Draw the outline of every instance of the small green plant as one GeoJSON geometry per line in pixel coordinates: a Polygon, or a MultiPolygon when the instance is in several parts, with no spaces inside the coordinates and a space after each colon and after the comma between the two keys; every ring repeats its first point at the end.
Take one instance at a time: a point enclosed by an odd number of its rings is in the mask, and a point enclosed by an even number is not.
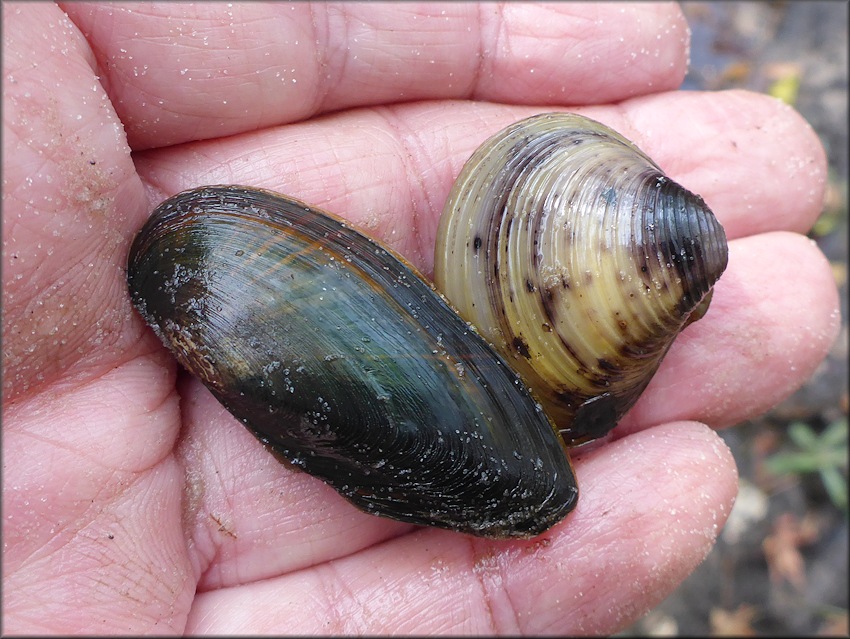
{"type": "Polygon", "coordinates": [[[818,472],[830,499],[835,506],[846,512],[848,508],[848,489],[847,485],[848,461],[848,420],[844,418],[830,423],[819,436],[808,424],[801,422],[792,422],[788,429],[788,435],[795,450],[783,451],[773,455],[764,462],[768,470],[777,475],[786,475],[818,472]]]}

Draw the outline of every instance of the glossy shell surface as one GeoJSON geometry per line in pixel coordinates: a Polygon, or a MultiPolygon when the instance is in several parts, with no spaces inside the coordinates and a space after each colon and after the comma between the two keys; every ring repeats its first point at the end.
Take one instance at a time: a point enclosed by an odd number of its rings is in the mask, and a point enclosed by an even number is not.
{"type": "Polygon", "coordinates": [[[262,441],[296,465],[326,481],[359,508],[396,519],[494,537],[530,537],[547,529],[574,508],[577,497],[576,483],[564,445],[544,413],[508,366],[407,263],[340,221],[302,203],[261,190],[233,186],[201,188],[176,195],[160,205],[134,241],[127,264],[131,298],[141,314],[183,366],[201,379],[218,400],[262,441]]]}
{"type": "Polygon", "coordinates": [[[628,140],[602,124],[575,114],[547,113],[518,122],[486,141],[466,163],[452,190],[441,219],[435,258],[435,282],[454,307],[490,341],[530,386],[570,445],[605,435],[642,393],[675,337],[688,322],[701,316],[708,306],[711,288],[727,265],[727,249],[724,231],[702,199],[667,178],[656,164],[628,140]]]}

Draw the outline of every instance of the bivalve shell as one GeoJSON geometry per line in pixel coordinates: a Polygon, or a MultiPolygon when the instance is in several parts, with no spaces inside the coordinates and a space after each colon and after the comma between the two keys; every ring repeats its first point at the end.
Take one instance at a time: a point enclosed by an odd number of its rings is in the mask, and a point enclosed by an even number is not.
{"type": "Polygon", "coordinates": [[[132,299],[142,316],[185,368],[200,378],[224,406],[275,452],[328,483],[360,509],[392,518],[493,537],[526,537],[538,534],[566,516],[578,499],[575,479],[562,441],[542,410],[509,367],[408,263],[328,214],[291,199],[248,187],[218,186],[186,191],[161,203],[134,241],[129,257],[128,278],[132,299]]]}
{"type": "Polygon", "coordinates": [[[502,353],[536,395],[569,444],[577,444],[605,435],[640,395],[683,326],[706,312],[712,287],[728,264],[725,231],[702,199],[666,177],[659,167],[633,144],[605,125],[575,114],[549,113],[519,121],[485,142],[466,163],[449,196],[439,227],[435,260],[435,283],[461,314],[502,353]]]}

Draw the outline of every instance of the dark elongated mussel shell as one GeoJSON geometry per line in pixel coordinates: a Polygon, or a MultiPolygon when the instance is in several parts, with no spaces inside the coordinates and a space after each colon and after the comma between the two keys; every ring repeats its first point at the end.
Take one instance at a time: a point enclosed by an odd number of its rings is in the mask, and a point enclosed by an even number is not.
{"type": "Polygon", "coordinates": [[[310,473],[326,481],[360,509],[400,520],[495,537],[529,537],[544,531],[567,514],[577,502],[576,482],[562,440],[515,374],[412,268],[383,247],[321,211],[269,192],[238,186],[215,186],[183,192],[161,203],[134,241],[127,264],[131,297],[139,312],[184,367],[201,379],[219,401],[263,442],[310,473]]]}

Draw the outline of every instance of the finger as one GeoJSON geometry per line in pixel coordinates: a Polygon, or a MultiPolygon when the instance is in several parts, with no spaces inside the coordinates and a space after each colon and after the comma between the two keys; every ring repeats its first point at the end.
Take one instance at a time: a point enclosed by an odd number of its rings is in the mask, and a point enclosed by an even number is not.
{"type": "Polygon", "coordinates": [[[475,4],[471,3],[401,4],[340,3],[157,5],[63,3],[63,8],[88,38],[134,149],[228,135],[303,119],[316,114],[355,106],[437,98],[467,98],[520,104],[580,104],[616,101],[636,95],[678,87],[687,65],[688,27],[680,11],[674,4],[475,4]]]}
{"type": "Polygon", "coordinates": [[[64,14],[51,4],[4,3],[3,148],[4,152],[3,267],[3,399],[4,631],[20,634],[142,633],[180,630],[193,592],[180,523],[181,470],[168,455],[177,433],[177,403],[173,393],[173,371],[159,348],[152,354],[150,340],[141,339],[141,324],[131,318],[123,267],[127,240],[147,213],[142,185],[135,173],[121,127],[93,71],[86,43],[64,14]]]}
{"type": "Polygon", "coordinates": [[[795,110],[777,99],[744,91],[728,91],[719,93],[680,92],[661,114],[658,105],[666,96],[654,96],[630,101],[620,123],[613,125],[642,148],[650,147],[651,155],[668,174],[691,190],[702,195],[724,225],[727,235],[734,238],[774,230],[786,230],[804,233],[810,229],[823,207],[827,177],[826,154],[814,130],[795,110]]]}
{"type": "Polygon", "coordinates": [[[703,425],[679,422],[621,439],[578,460],[577,471],[582,494],[577,510],[544,536],[525,542],[492,542],[432,529],[407,535],[321,567],[235,589],[222,589],[198,595],[186,629],[192,633],[277,632],[347,634],[397,633],[608,634],[617,631],[661,601],[706,556],[728,515],[737,487],[735,465],[725,445],[703,425]]]}
{"type": "Polygon", "coordinates": [[[180,632],[195,590],[181,525],[181,497],[182,469],[168,456],[176,437],[177,398],[173,394],[173,375],[161,355],[157,358],[140,358],[86,383],[67,384],[63,389],[48,391],[3,408],[4,630],[12,634],[67,634],[180,632]]]}
{"type": "Polygon", "coordinates": [[[829,263],[814,243],[801,235],[786,233],[770,233],[730,242],[729,266],[716,285],[709,312],[700,320],[688,326],[675,341],[661,367],[643,395],[618,428],[619,433],[679,419],[696,419],[717,427],[728,426],[759,415],[789,396],[807,380],[826,356],[841,329],[838,295],[829,263]]]}
{"type": "MultiPolygon", "coordinates": [[[[439,217],[453,180],[475,148],[498,129],[540,110],[479,103],[440,102],[403,105],[389,109],[361,110],[327,117],[313,122],[276,128],[219,141],[194,144],[136,155],[138,171],[164,196],[202,184],[241,183],[269,188],[317,205],[354,222],[370,234],[382,239],[428,274],[432,268],[434,240],[439,217]]],[[[732,238],[772,230],[807,231],[821,210],[827,167],[822,147],[809,126],[796,113],[775,100],[750,92],[718,93],[670,93],[626,102],[616,106],[585,108],[580,111],[607,124],[631,138],[673,178],[705,198],[732,238]],[[795,162],[775,162],[794,149],[795,162]],[[752,119],[772,123],[754,127],[752,119]],[[718,113],[727,114],[722,124],[718,120],[718,113]],[[741,140],[735,151],[730,141],[741,140]]]]}
{"type": "Polygon", "coordinates": [[[3,284],[4,401],[13,400],[83,370],[89,380],[113,367],[117,359],[126,357],[140,334],[127,301],[123,268],[127,239],[146,214],[145,198],[119,123],[93,71],[86,43],[67,18],[52,4],[3,4],[4,25],[3,144],[4,157],[3,284]]]}

